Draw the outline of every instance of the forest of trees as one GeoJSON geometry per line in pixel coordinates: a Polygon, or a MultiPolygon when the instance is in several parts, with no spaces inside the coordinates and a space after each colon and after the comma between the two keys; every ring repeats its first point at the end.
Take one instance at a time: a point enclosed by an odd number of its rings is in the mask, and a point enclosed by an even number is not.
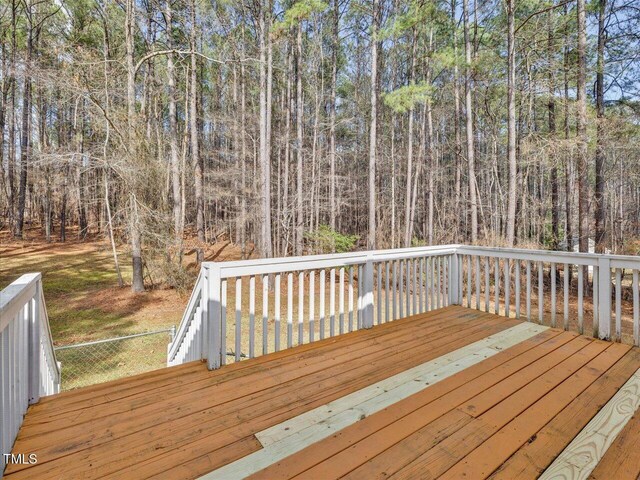
{"type": "Polygon", "coordinates": [[[266,257],[355,248],[378,248],[456,242],[586,249],[592,240],[597,251],[630,252],[640,238],[640,6],[635,0],[410,0],[203,1],[199,0],[0,0],[0,227],[20,239],[27,228],[39,228],[48,240],[65,240],[71,225],[79,235],[98,234],[131,247],[134,291],[142,291],[145,261],[159,255],[179,272],[183,254],[224,238],[266,257]]]}

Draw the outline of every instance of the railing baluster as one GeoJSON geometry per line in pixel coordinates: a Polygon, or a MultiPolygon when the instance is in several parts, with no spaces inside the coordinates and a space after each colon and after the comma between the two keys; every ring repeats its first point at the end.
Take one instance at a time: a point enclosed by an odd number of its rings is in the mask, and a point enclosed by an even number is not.
{"type": "Polygon", "coordinates": [[[571,270],[569,264],[565,263],[564,266],[564,278],[563,299],[564,303],[563,322],[563,326],[564,330],[569,330],[569,308],[570,286],[570,282],[571,270]]]}
{"type": "Polygon", "coordinates": [[[499,258],[497,257],[493,260],[495,261],[494,268],[494,313],[499,315],[499,307],[500,301],[499,303],[500,287],[500,271],[499,258]]]}
{"type": "Polygon", "coordinates": [[[353,303],[354,298],[353,279],[353,267],[349,267],[348,290],[348,305],[349,311],[348,322],[349,332],[353,332],[353,322],[354,318],[353,303]]]}
{"type": "Polygon", "coordinates": [[[355,314],[355,321],[356,329],[359,330],[362,328],[362,314],[363,304],[362,299],[363,284],[362,280],[363,278],[363,274],[362,265],[357,265],[357,294],[355,314]]]}
{"type": "Polygon", "coordinates": [[[505,294],[505,315],[508,319],[510,316],[510,260],[506,258],[504,262],[505,294]]]}
{"type": "Polygon", "coordinates": [[[411,264],[411,260],[409,259],[405,261],[405,297],[404,299],[406,307],[406,316],[411,316],[411,268],[412,270],[411,264]]]}
{"type": "Polygon", "coordinates": [[[433,262],[433,257],[427,257],[427,297],[428,307],[427,305],[428,311],[433,310],[434,306],[434,284],[433,286],[434,280],[433,271],[434,267],[433,262]]]}
{"type": "Polygon", "coordinates": [[[468,255],[467,257],[467,308],[471,308],[472,300],[472,262],[471,255],[468,255]]]}
{"type": "Polygon", "coordinates": [[[490,309],[490,266],[489,257],[484,257],[484,262],[485,284],[485,290],[484,294],[485,298],[485,312],[489,313],[490,309]]]}
{"type": "Polygon", "coordinates": [[[449,282],[451,273],[451,255],[447,255],[442,261],[442,266],[443,272],[442,276],[444,287],[444,297],[442,301],[444,305],[448,306],[450,305],[451,285],[449,282]]]}
{"type": "Polygon", "coordinates": [[[249,309],[249,357],[254,359],[255,355],[255,276],[250,276],[249,309]]]}
{"type": "Polygon", "coordinates": [[[480,256],[475,256],[475,296],[476,296],[475,300],[476,310],[480,310],[481,285],[480,256]]]}
{"type": "Polygon", "coordinates": [[[376,318],[375,322],[377,326],[382,323],[382,269],[383,265],[380,263],[378,263],[374,270],[377,276],[376,280],[377,286],[377,298],[375,299],[376,305],[376,318]]]}
{"type": "Polygon", "coordinates": [[[542,262],[538,262],[538,323],[542,325],[543,324],[544,304],[544,270],[542,262]]]}
{"type": "Polygon", "coordinates": [[[227,362],[227,280],[225,277],[220,283],[220,336],[220,365],[225,365],[227,362]]]}
{"type": "Polygon", "coordinates": [[[293,273],[289,273],[287,281],[287,347],[291,348],[293,344],[293,273]]]}
{"type": "Polygon", "coordinates": [[[392,319],[394,320],[398,318],[398,313],[397,304],[396,293],[398,286],[397,280],[398,276],[397,273],[398,265],[398,261],[393,261],[393,269],[392,267],[393,275],[392,300],[393,315],[392,319]]]}
{"type": "Polygon", "coordinates": [[[584,269],[582,266],[578,266],[578,331],[580,334],[584,334],[584,310],[583,306],[584,288],[584,269]]]}
{"type": "Polygon", "coordinates": [[[551,327],[556,328],[556,264],[552,261],[550,265],[551,285],[551,327]]]}
{"type": "Polygon", "coordinates": [[[262,280],[262,295],[263,299],[262,314],[262,352],[265,356],[268,352],[268,319],[269,315],[268,311],[269,299],[269,275],[263,275],[262,280]]]}
{"type": "Polygon", "coordinates": [[[298,341],[298,345],[302,345],[304,342],[304,272],[299,272],[298,279],[299,284],[298,285],[298,341]]]}
{"type": "Polygon", "coordinates": [[[520,320],[521,314],[521,261],[516,259],[514,264],[515,280],[514,278],[515,286],[515,318],[520,320]]]}
{"type": "Polygon", "coordinates": [[[242,345],[241,341],[242,333],[242,277],[237,277],[236,280],[235,303],[235,361],[241,361],[241,353],[242,345]]]}
{"type": "Polygon", "coordinates": [[[335,334],[335,321],[336,317],[335,300],[335,268],[330,269],[330,335],[332,338],[335,334]]]}
{"type": "Polygon", "coordinates": [[[390,271],[390,263],[388,262],[384,262],[385,266],[385,322],[389,322],[390,318],[390,303],[389,299],[390,293],[390,277],[389,279],[390,271]]]}
{"type": "Polygon", "coordinates": [[[399,302],[399,313],[400,319],[404,317],[404,278],[404,261],[400,259],[399,266],[399,294],[398,298],[399,302]]]}
{"type": "Polygon", "coordinates": [[[531,322],[531,267],[531,263],[528,259],[526,262],[526,312],[527,320],[531,322]]]}
{"type": "Polygon", "coordinates": [[[636,346],[640,345],[640,278],[640,274],[639,270],[633,270],[632,291],[633,289],[633,327],[634,343],[636,346]]]}
{"type": "Polygon", "coordinates": [[[599,302],[599,266],[593,266],[593,281],[592,296],[593,314],[592,335],[594,338],[598,338],[599,332],[599,309],[600,311],[599,302]]]}
{"type": "Polygon", "coordinates": [[[419,268],[419,275],[418,273],[419,279],[418,285],[419,301],[419,313],[424,313],[424,285],[423,280],[424,282],[424,257],[419,257],[421,258],[417,259],[419,268]]]}
{"type": "Polygon", "coordinates": [[[622,338],[621,325],[622,325],[621,304],[621,294],[622,272],[620,268],[616,268],[615,273],[616,284],[615,289],[615,313],[616,317],[615,322],[615,332],[616,336],[615,341],[620,342],[622,338]]]}
{"type": "Polygon", "coordinates": [[[415,257],[411,262],[413,265],[413,311],[411,312],[414,316],[418,311],[418,266],[416,262],[418,261],[415,257]]]}
{"type": "Polygon", "coordinates": [[[277,273],[275,276],[275,301],[274,316],[275,320],[274,329],[274,351],[280,351],[281,321],[281,274],[277,273]]]}
{"type": "Polygon", "coordinates": [[[442,305],[441,301],[442,293],[442,285],[440,275],[440,263],[441,265],[440,257],[436,257],[435,259],[436,263],[436,308],[440,308],[442,305]]]}
{"type": "Polygon", "coordinates": [[[325,338],[325,305],[326,283],[325,274],[326,276],[325,269],[321,269],[319,274],[320,278],[319,305],[319,337],[321,340],[325,338]]]}
{"type": "Polygon", "coordinates": [[[340,267],[339,276],[339,333],[342,334],[344,333],[344,325],[345,327],[344,318],[345,311],[344,308],[344,291],[345,269],[340,267]]]}
{"type": "Polygon", "coordinates": [[[309,343],[313,342],[315,339],[315,271],[311,270],[309,273],[309,343]]]}

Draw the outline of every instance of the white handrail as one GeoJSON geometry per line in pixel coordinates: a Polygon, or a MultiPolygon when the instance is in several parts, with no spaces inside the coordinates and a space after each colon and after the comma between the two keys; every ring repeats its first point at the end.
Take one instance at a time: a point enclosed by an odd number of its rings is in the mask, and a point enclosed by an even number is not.
{"type": "Polygon", "coordinates": [[[584,332],[585,296],[590,293],[593,306],[593,332],[601,338],[621,340],[623,319],[622,297],[623,269],[631,274],[634,344],[640,344],[640,301],[639,296],[640,257],[600,254],[455,245],[438,246],[224,262],[205,262],[178,334],[170,349],[170,364],[182,363],[176,356],[179,347],[184,358],[208,358],[209,368],[218,368],[230,354],[235,360],[256,355],[261,343],[264,353],[349,331],[452,304],[460,304],[508,316],[524,316],[531,321],[537,308],[537,321],[556,326],[558,306],[562,309],[564,328],[570,328],[569,317],[578,322],[576,330],[584,332]],[[235,310],[235,326],[227,333],[227,309],[235,310]],[[228,289],[235,298],[235,305],[227,305],[228,289]],[[577,303],[577,314],[570,313],[573,303],[577,303]],[[262,306],[255,303],[262,290],[262,306]],[[255,342],[262,326],[261,342],[255,342]],[[227,336],[231,342],[228,354],[227,336]],[[612,318],[615,330],[612,336],[612,318]]]}
{"type": "MultiPolygon", "coordinates": [[[[38,402],[41,396],[58,393],[60,386],[60,370],[55,356],[42,289],[41,273],[31,273],[22,276],[0,292],[0,453],[6,454],[10,453],[28,405],[38,402]]],[[[5,455],[0,457],[0,477],[5,467],[5,455]]]]}
{"type": "Polygon", "coordinates": [[[202,343],[200,336],[202,333],[202,316],[197,313],[202,304],[202,294],[203,274],[201,269],[198,275],[194,288],[191,294],[184,314],[177,331],[172,340],[168,346],[167,365],[170,366],[201,358],[201,354],[196,356],[194,352],[190,352],[197,342],[202,343]]]}

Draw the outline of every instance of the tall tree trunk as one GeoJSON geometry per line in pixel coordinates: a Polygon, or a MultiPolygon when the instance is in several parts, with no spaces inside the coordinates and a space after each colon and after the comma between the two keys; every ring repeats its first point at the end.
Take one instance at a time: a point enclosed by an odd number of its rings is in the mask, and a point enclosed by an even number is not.
{"type": "Polygon", "coordinates": [[[469,184],[471,228],[470,236],[471,242],[475,243],[478,239],[478,212],[475,169],[475,159],[472,102],[471,81],[471,44],[469,32],[469,11],[468,0],[463,0],[464,33],[465,53],[465,101],[467,153],[468,169],[468,180],[469,184]]]}
{"type": "MultiPolygon", "coordinates": [[[[330,226],[332,231],[336,231],[336,101],[337,79],[337,72],[338,50],[340,46],[339,33],[339,0],[334,0],[332,16],[332,36],[331,77],[330,110],[330,134],[329,144],[330,176],[329,180],[330,184],[330,226]]],[[[332,245],[333,251],[336,247],[332,245]]]]}
{"type": "Polygon", "coordinates": [[[578,172],[578,191],[579,243],[581,252],[588,252],[589,231],[588,206],[588,186],[586,181],[588,176],[587,157],[587,147],[586,124],[587,117],[586,102],[586,23],[585,0],[577,0],[577,20],[578,42],[577,54],[578,58],[577,81],[577,128],[578,162],[577,168],[578,172]]]}
{"type": "MultiPolygon", "coordinates": [[[[190,137],[191,147],[192,164],[194,169],[194,182],[196,214],[196,226],[197,238],[200,243],[205,242],[204,221],[203,174],[204,176],[204,169],[203,160],[200,156],[199,149],[199,137],[197,99],[198,86],[197,71],[196,45],[197,33],[197,20],[196,1],[192,0],[191,5],[190,58],[190,82],[191,84],[189,104],[190,137]]],[[[204,254],[200,246],[197,251],[197,261],[200,262],[204,260],[204,254]]]]}
{"type": "Polygon", "coordinates": [[[368,186],[369,194],[368,217],[368,224],[367,247],[371,250],[375,249],[376,245],[376,203],[375,186],[376,164],[377,130],[377,108],[378,94],[377,90],[378,82],[377,78],[378,72],[378,42],[379,0],[373,0],[371,39],[371,50],[370,103],[371,109],[370,116],[369,149],[368,186]]]}
{"type": "Polygon", "coordinates": [[[605,158],[604,143],[605,139],[604,126],[605,109],[604,100],[604,53],[606,37],[606,33],[605,28],[606,0],[599,0],[598,5],[598,33],[597,56],[596,87],[596,103],[597,125],[596,150],[595,163],[595,194],[594,198],[595,208],[595,251],[598,253],[604,253],[605,249],[605,220],[604,197],[604,162],[605,158]]]}
{"type": "Polygon", "coordinates": [[[303,198],[303,116],[304,112],[303,103],[302,70],[302,21],[297,24],[296,49],[296,133],[297,131],[296,142],[297,169],[296,220],[295,249],[295,255],[301,255],[303,250],[303,229],[304,221],[303,198]]]}
{"type": "Polygon", "coordinates": [[[507,243],[509,247],[513,247],[515,243],[515,229],[517,196],[516,192],[517,188],[516,133],[515,79],[515,72],[516,68],[515,59],[515,0],[507,0],[508,50],[507,98],[508,110],[508,139],[507,144],[509,173],[508,182],[508,200],[507,223],[507,243]]]}
{"type": "MultiPolygon", "coordinates": [[[[181,247],[182,241],[181,220],[182,212],[180,178],[180,167],[177,124],[176,91],[176,84],[174,58],[174,52],[167,53],[167,75],[168,97],[170,161],[172,192],[172,207],[174,226],[174,241],[178,265],[181,261],[181,247]]],[[[173,40],[173,36],[172,7],[171,0],[167,0],[166,5],[165,13],[167,36],[167,45],[170,50],[174,49],[173,40]]]]}
{"type": "Polygon", "coordinates": [[[268,64],[270,60],[269,49],[270,9],[270,1],[261,7],[259,22],[260,26],[260,117],[260,151],[259,155],[260,169],[261,207],[260,251],[265,258],[272,258],[271,227],[271,198],[270,194],[271,186],[271,163],[269,147],[270,121],[270,108],[269,101],[272,95],[268,92],[271,82],[268,77],[271,68],[268,64]]]}
{"type": "Polygon", "coordinates": [[[456,0],[451,0],[451,7],[454,55],[453,83],[454,93],[454,139],[455,143],[454,147],[455,165],[455,188],[454,215],[456,224],[456,228],[454,234],[454,240],[458,241],[460,237],[460,222],[458,213],[460,208],[461,198],[462,165],[463,165],[461,136],[460,129],[460,112],[461,108],[460,101],[460,92],[458,62],[458,43],[456,13],[456,0]]]}
{"type": "MultiPolygon", "coordinates": [[[[553,12],[549,10],[548,17],[548,40],[547,44],[548,52],[548,117],[549,139],[551,147],[550,152],[555,151],[556,131],[555,90],[553,52],[553,12]]],[[[559,197],[558,176],[558,163],[555,155],[551,154],[549,157],[552,164],[550,173],[551,189],[552,231],[551,246],[553,250],[558,250],[559,234],[559,208],[558,201],[559,197]]]]}
{"type": "MultiPolygon", "coordinates": [[[[126,57],[127,67],[127,88],[128,154],[133,164],[136,153],[135,117],[136,113],[135,104],[135,86],[134,37],[135,7],[134,0],[127,0],[126,5],[125,28],[126,57]]],[[[132,290],[136,293],[144,291],[142,253],[142,240],[141,227],[135,190],[131,189],[130,198],[130,212],[129,225],[132,254],[132,290]]],[[[131,179],[135,183],[137,179],[131,179]]]]}
{"type": "MultiPolygon", "coordinates": [[[[572,184],[571,177],[573,172],[572,165],[572,153],[570,149],[565,146],[564,162],[565,184],[565,190],[566,242],[567,251],[572,251],[573,244],[572,207],[572,184]]],[[[568,77],[569,71],[569,42],[567,29],[565,28],[563,51],[563,69],[564,91],[564,134],[565,144],[569,143],[570,134],[569,115],[569,81],[568,77]]],[[[566,17],[568,12],[568,8],[566,4],[564,7],[564,16],[566,17]]]]}
{"type": "MultiPolygon", "coordinates": [[[[18,208],[17,217],[14,234],[16,238],[22,238],[25,214],[27,186],[28,169],[31,153],[31,75],[27,74],[24,79],[23,99],[22,110],[22,121],[20,145],[20,168],[18,198],[18,208]]],[[[27,72],[29,71],[33,52],[33,27],[31,18],[32,14],[30,1],[25,2],[25,8],[29,10],[29,29],[27,35],[27,39],[26,56],[25,61],[27,72]]]]}
{"type": "MultiPolygon", "coordinates": [[[[407,159],[406,182],[405,211],[405,231],[404,246],[408,248],[411,244],[412,220],[411,208],[412,190],[412,186],[413,146],[413,133],[415,108],[413,102],[409,108],[408,117],[407,142],[407,159]]],[[[416,39],[416,32],[414,27],[412,34],[412,40],[409,77],[409,86],[413,86],[415,79],[415,59],[417,42],[416,39]]]]}

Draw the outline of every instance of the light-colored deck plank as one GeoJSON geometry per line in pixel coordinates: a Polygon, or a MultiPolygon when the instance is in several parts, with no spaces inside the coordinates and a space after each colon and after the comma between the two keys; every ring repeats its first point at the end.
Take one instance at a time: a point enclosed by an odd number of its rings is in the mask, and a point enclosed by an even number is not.
{"type": "Polygon", "coordinates": [[[569,479],[576,480],[587,479],[627,423],[633,416],[640,405],[640,370],[638,370],[575,438],[540,477],[541,480],[562,479],[569,479]]]}

